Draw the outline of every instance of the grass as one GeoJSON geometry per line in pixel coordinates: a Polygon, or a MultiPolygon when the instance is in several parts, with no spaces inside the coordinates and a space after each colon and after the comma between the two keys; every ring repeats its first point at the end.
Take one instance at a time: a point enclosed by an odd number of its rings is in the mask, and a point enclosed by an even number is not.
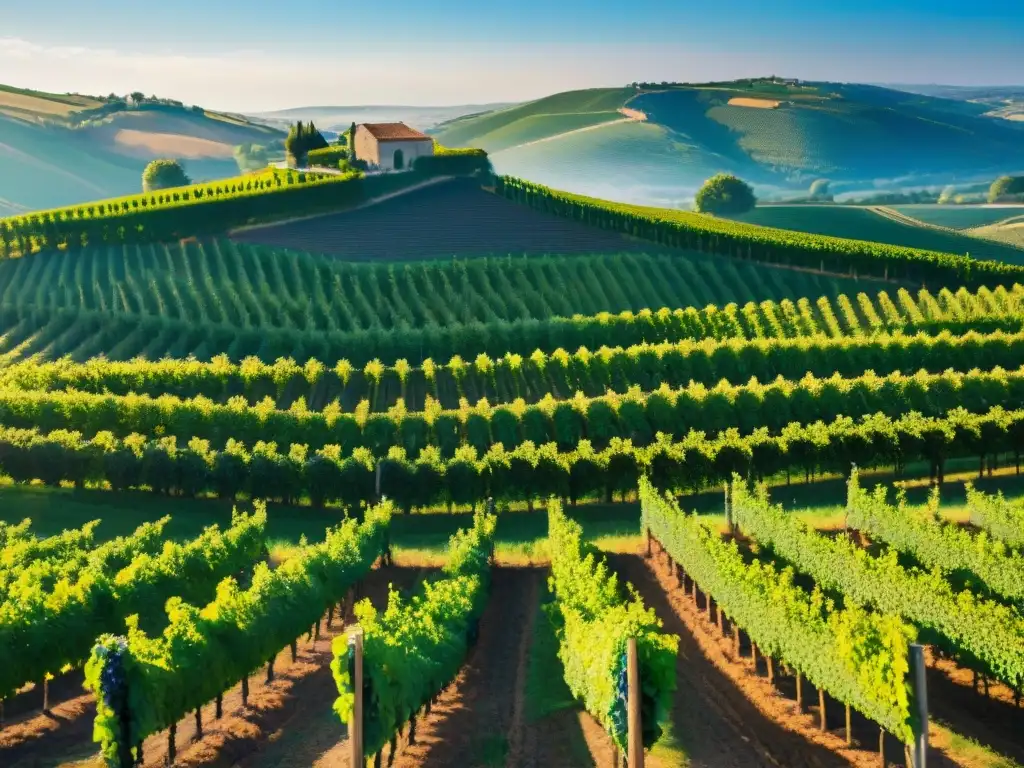
{"type": "MultiPolygon", "coordinates": [[[[138,491],[117,492],[93,489],[47,488],[40,485],[18,485],[0,482],[0,520],[13,523],[31,517],[35,534],[45,537],[99,518],[98,541],[132,532],[139,524],[171,515],[166,536],[179,540],[194,537],[208,524],[228,525],[232,506],[222,500],[169,498],[138,491]]],[[[394,517],[392,524],[392,544],[397,564],[426,567],[442,564],[448,540],[457,530],[473,525],[469,509],[450,513],[443,509],[394,517]]],[[[835,529],[842,526],[846,491],[844,478],[833,476],[806,483],[796,475],[788,486],[782,476],[771,483],[771,498],[819,529],[835,529]]],[[[633,552],[640,544],[640,511],[635,499],[611,504],[583,503],[566,511],[582,525],[585,539],[606,552],[633,552]]],[[[547,563],[547,512],[541,507],[529,510],[519,505],[499,515],[496,533],[496,556],[500,562],[518,566],[547,563]]],[[[341,509],[269,504],[268,509],[268,538],[275,557],[284,558],[304,537],[311,542],[322,540],[326,528],[337,524],[345,517],[341,509]]],[[[964,483],[969,480],[986,493],[1000,491],[1008,498],[1024,497],[1024,475],[1017,475],[1012,466],[999,469],[991,478],[978,479],[975,460],[949,462],[942,494],[943,511],[948,520],[966,521],[964,483]]],[[[721,489],[683,496],[682,507],[706,515],[709,523],[724,526],[721,489]]],[[[928,499],[927,467],[917,464],[907,469],[903,480],[909,503],[922,506],[928,499]]],[[[895,479],[890,471],[865,471],[861,473],[862,485],[892,484],[895,479]]],[[[249,503],[241,500],[234,506],[245,511],[249,503]]]]}
{"type": "Polygon", "coordinates": [[[1012,220],[1003,224],[979,228],[971,231],[972,236],[1024,249],[1024,217],[1017,217],[1012,220]]]}
{"type": "Polygon", "coordinates": [[[968,737],[958,734],[944,724],[932,720],[929,724],[929,743],[940,748],[956,760],[957,764],[966,768],[1021,768],[1019,763],[1007,757],[997,754],[991,749],[968,737]]]}
{"type": "Polygon", "coordinates": [[[529,146],[509,149],[493,157],[492,162],[499,173],[508,174],[559,189],[630,203],[676,206],[691,198],[707,178],[721,169],[721,160],[696,141],[651,122],[630,121],[606,126],[601,129],[570,134],[529,146]]]}
{"type": "Polygon", "coordinates": [[[831,205],[764,205],[735,218],[739,221],[762,226],[828,236],[863,240],[900,246],[959,254],[969,254],[973,257],[1024,265],[1024,250],[998,243],[988,242],[971,236],[901,223],[874,212],[867,207],[831,205]]]}
{"type": "Polygon", "coordinates": [[[1013,217],[1024,215],[1024,205],[1012,208],[1004,207],[991,207],[984,205],[945,205],[910,204],[889,206],[895,211],[928,224],[960,230],[964,230],[995,225],[1013,217]]]}
{"type": "Polygon", "coordinates": [[[481,136],[474,141],[474,145],[484,149],[490,153],[495,153],[532,142],[551,138],[573,131],[624,119],[622,114],[615,111],[599,111],[574,113],[529,115],[481,136]]]}
{"type": "Polygon", "coordinates": [[[513,126],[517,121],[540,115],[567,115],[575,113],[589,113],[614,111],[623,106],[636,92],[633,88],[599,88],[559,93],[541,99],[507,108],[460,118],[439,125],[434,132],[435,138],[445,146],[480,146],[479,139],[493,132],[513,126]]]}

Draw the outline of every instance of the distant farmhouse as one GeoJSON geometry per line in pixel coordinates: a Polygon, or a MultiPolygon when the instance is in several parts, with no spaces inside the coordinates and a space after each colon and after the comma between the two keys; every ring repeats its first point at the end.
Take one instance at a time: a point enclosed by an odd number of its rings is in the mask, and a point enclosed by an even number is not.
{"type": "Polygon", "coordinates": [[[356,158],[366,162],[370,167],[384,171],[397,171],[411,169],[416,158],[434,154],[434,142],[431,137],[402,123],[391,123],[361,124],[356,127],[354,146],[356,158]]]}

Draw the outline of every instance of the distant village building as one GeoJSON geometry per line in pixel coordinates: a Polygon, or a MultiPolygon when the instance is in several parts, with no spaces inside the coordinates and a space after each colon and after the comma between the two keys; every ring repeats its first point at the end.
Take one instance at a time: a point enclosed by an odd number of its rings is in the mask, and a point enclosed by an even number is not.
{"type": "Polygon", "coordinates": [[[392,123],[362,124],[356,126],[355,139],[355,155],[357,159],[364,161],[371,167],[386,171],[411,169],[415,159],[422,156],[434,154],[434,143],[431,137],[402,123],[392,123]]]}

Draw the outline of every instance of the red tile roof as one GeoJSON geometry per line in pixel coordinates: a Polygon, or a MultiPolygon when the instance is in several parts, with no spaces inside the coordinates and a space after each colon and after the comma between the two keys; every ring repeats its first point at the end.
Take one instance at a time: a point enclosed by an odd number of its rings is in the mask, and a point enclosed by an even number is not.
{"type": "Polygon", "coordinates": [[[394,123],[362,124],[365,129],[380,142],[383,141],[432,141],[432,138],[421,132],[409,127],[402,122],[394,123]]]}

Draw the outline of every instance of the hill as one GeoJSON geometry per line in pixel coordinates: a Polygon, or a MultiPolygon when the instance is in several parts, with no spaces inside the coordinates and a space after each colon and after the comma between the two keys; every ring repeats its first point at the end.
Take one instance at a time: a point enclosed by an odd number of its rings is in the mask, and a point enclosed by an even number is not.
{"type": "MultiPolygon", "coordinates": [[[[795,205],[761,205],[751,212],[734,218],[739,221],[763,226],[829,236],[856,239],[922,249],[969,255],[976,258],[1024,264],[1024,249],[974,236],[966,232],[945,229],[911,218],[918,208],[913,206],[900,206],[895,209],[840,205],[799,204],[795,205]]],[[[976,213],[963,213],[963,221],[983,220],[983,215],[976,213]]],[[[938,213],[923,213],[922,216],[939,217],[938,213]]]]}
{"type": "Polygon", "coordinates": [[[991,107],[966,101],[915,94],[874,86],[832,83],[804,83],[793,85],[754,80],[691,86],[642,84],[625,88],[593,89],[561,93],[521,105],[449,121],[432,130],[440,142],[452,146],[480,146],[491,151],[496,170],[576,192],[601,196],[600,178],[620,180],[633,203],[664,204],[690,197],[710,172],[727,171],[741,175],[768,191],[805,188],[811,179],[826,176],[839,186],[889,179],[901,184],[928,183],[988,175],[1024,167],[1024,126],[986,116],[991,107]]]}
{"type": "Polygon", "coordinates": [[[509,106],[505,102],[475,105],[435,106],[377,105],[319,106],[298,107],[268,112],[251,113],[248,117],[257,122],[285,128],[296,120],[313,121],[318,128],[336,131],[347,130],[352,122],[362,123],[403,122],[423,130],[435,127],[439,124],[472,114],[487,112],[509,106]]]}
{"type": "Polygon", "coordinates": [[[130,105],[119,99],[52,94],[0,86],[0,215],[71,204],[132,193],[140,190],[141,172],[147,162],[155,157],[172,157],[184,160],[188,171],[195,181],[234,175],[238,169],[232,155],[234,146],[243,143],[269,144],[282,139],[284,134],[274,128],[254,123],[242,117],[164,101],[147,101],[130,105]]]}

